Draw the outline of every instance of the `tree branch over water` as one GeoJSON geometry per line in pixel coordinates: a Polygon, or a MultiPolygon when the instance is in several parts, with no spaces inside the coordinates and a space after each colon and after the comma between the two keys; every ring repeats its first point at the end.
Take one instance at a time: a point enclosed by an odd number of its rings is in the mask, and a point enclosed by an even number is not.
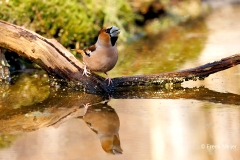
{"type": "Polygon", "coordinates": [[[106,93],[115,92],[124,89],[129,89],[132,87],[137,87],[152,86],[165,87],[166,84],[176,84],[181,83],[185,81],[192,80],[201,80],[212,74],[232,67],[240,63],[240,54],[233,55],[214,62],[193,68],[174,72],[163,73],[148,75],[129,76],[123,77],[119,77],[112,79],[113,83],[110,87],[103,77],[93,73],[88,77],[82,76],[83,68],[83,64],[76,59],[70,52],[54,39],[48,39],[41,36],[34,32],[28,30],[22,27],[18,26],[2,21],[0,21],[0,47],[16,52],[20,56],[27,58],[40,66],[51,75],[64,80],[73,82],[72,85],[76,87],[84,90],[90,93],[106,93]]]}
{"type": "Polygon", "coordinates": [[[164,85],[168,83],[172,83],[174,84],[181,83],[185,81],[194,80],[202,80],[207,77],[211,74],[230,68],[239,64],[240,62],[240,54],[236,54],[229,57],[224,58],[220,60],[205,64],[194,68],[183,70],[172,72],[163,73],[150,75],[144,75],[134,76],[128,77],[114,78],[114,84],[117,88],[130,86],[134,86],[153,85],[164,85]]]}

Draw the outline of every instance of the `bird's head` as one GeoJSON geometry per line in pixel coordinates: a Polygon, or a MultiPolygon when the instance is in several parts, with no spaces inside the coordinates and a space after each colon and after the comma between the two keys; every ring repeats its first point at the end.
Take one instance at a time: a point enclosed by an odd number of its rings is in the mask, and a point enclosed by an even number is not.
{"type": "Polygon", "coordinates": [[[102,147],[104,151],[110,154],[114,154],[114,155],[118,154],[122,154],[123,151],[121,147],[120,142],[119,136],[118,134],[114,134],[114,135],[101,136],[100,139],[102,147]]]}
{"type": "Polygon", "coordinates": [[[99,42],[105,45],[108,45],[115,46],[116,42],[118,38],[119,32],[120,34],[120,29],[115,26],[109,26],[111,27],[106,27],[102,29],[101,30],[99,34],[98,41],[101,41],[99,42]]]}

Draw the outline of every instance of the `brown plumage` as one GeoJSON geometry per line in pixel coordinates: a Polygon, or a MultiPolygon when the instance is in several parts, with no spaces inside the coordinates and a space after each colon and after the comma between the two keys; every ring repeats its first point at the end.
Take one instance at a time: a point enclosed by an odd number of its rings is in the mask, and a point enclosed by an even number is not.
{"type": "Polygon", "coordinates": [[[120,144],[119,130],[120,126],[120,121],[118,116],[115,110],[110,106],[106,103],[103,104],[101,103],[97,104],[91,105],[88,104],[88,108],[86,111],[85,116],[81,117],[92,130],[93,131],[97,134],[100,140],[102,147],[107,153],[114,154],[122,154],[123,151],[120,144]]]}
{"type": "Polygon", "coordinates": [[[106,80],[108,80],[108,86],[111,82],[111,78],[108,76],[107,72],[114,68],[117,62],[118,58],[118,52],[116,43],[118,38],[118,34],[120,33],[120,29],[114,26],[110,26],[112,27],[106,27],[102,29],[99,33],[98,39],[96,43],[93,45],[83,50],[81,50],[75,49],[78,53],[82,54],[84,63],[84,70],[83,75],[89,76],[90,72],[86,69],[92,70],[90,71],[102,72],[106,74],[107,76],[106,80]]]}

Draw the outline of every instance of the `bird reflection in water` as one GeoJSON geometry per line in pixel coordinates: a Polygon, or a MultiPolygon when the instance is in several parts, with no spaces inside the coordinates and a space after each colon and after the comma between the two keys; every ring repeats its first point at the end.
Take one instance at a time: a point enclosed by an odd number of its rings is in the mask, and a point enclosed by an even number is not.
{"type": "Polygon", "coordinates": [[[123,151],[120,145],[119,130],[120,125],[120,121],[118,116],[114,109],[111,107],[106,103],[97,103],[99,104],[89,105],[87,107],[86,112],[84,116],[78,117],[84,120],[90,129],[96,133],[100,139],[101,145],[104,151],[111,154],[122,154],[123,151]]]}

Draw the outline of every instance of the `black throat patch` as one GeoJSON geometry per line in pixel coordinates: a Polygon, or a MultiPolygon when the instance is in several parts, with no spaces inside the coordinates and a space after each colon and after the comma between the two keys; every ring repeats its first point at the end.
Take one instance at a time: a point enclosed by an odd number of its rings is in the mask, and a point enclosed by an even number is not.
{"type": "Polygon", "coordinates": [[[114,46],[118,38],[119,37],[110,37],[111,42],[112,46],[114,46]]]}

